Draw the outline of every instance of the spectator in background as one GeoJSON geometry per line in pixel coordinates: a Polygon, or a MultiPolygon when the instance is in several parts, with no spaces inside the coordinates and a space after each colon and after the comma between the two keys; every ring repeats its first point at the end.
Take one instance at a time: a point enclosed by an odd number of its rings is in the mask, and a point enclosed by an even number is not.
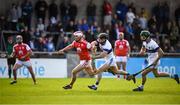
{"type": "Polygon", "coordinates": [[[29,31],[31,28],[31,22],[33,9],[32,4],[30,0],[23,0],[25,1],[21,4],[22,12],[22,16],[23,22],[24,22],[26,26],[28,26],[29,31]]]}
{"type": "Polygon", "coordinates": [[[134,2],[131,2],[128,6],[128,10],[130,7],[132,11],[136,16],[136,9],[134,5],[134,2]]]}
{"type": "Polygon", "coordinates": [[[9,13],[9,17],[11,24],[11,30],[17,31],[16,30],[16,25],[18,21],[19,15],[18,17],[18,13],[17,6],[13,3],[9,13]]]}
{"type": "Polygon", "coordinates": [[[122,21],[120,21],[118,22],[119,32],[121,32],[125,33],[125,29],[124,25],[122,21]]]}
{"type": "Polygon", "coordinates": [[[116,13],[118,17],[118,19],[122,21],[124,24],[124,22],[126,18],[126,14],[128,10],[128,8],[123,2],[123,0],[119,0],[118,4],[116,6],[116,13]]]}
{"type": "Polygon", "coordinates": [[[171,46],[175,46],[177,44],[180,37],[179,33],[179,29],[178,26],[177,26],[175,21],[172,22],[171,32],[169,37],[171,46]]]}
{"type": "Polygon", "coordinates": [[[64,30],[63,31],[63,26],[61,21],[58,21],[56,27],[56,32],[63,32],[64,30]]]}
{"type": "Polygon", "coordinates": [[[133,29],[130,23],[126,23],[125,28],[126,29],[125,38],[126,39],[129,41],[135,38],[134,37],[133,29]]]}
{"type": "Polygon", "coordinates": [[[19,18],[18,21],[17,26],[16,24],[16,29],[18,32],[22,32],[24,30],[25,26],[24,22],[23,22],[22,18],[19,18]]]}
{"type": "Polygon", "coordinates": [[[112,7],[109,1],[108,0],[104,0],[103,7],[104,18],[103,16],[104,20],[103,24],[106,28],[107,27],[111,26],[112,16],[112,7]]]}
{"type": "Polygon", "coordinates": [[[18,19],[22,17],[22,9],[20,3],[21,2],[17,2],[16,8],[17,8],[18,19]]]}
{"type": "Polygon", "coordinates": [[[177,24],[179,28],[180,26],[178,24],[178,23],[180,20],[180,6],[175,10],[174,14],[175,14],[176,25],[177,24]]]}
{"type": "Polygon", "coordinates": [[[8,23],[5,17],[6,16],[1,15],[3,16],[0,16],[0,31],[3,30],[7,30],[8,28],[8,23]]]}
{"type": "Polygon", "coordinates": [[[139,21],[140,23],[140,27],[143,29],[147,29],[147,18],[142,14],[140,14],[139,21]]]}
{"type": "Polygon", "coordinates": [[[63,0],[60,5],[60,10],[62,23],[64,25],[64,29],[65,28],[67,24],[70,17],[69,16],[69,6],[67,0],[63,0]]]}
{"type": "Polygon", "coordinates": [[[93,24],[96,19],[96,6],[93,1],[94,0],[90,0],[90,3],[89,1],[88,5],[86,9],[86,12],[87,16],[88,24],[91,24],[89,25],[93,24]]]}
{"type": "Polygon", "coordinates": [[[50,38],[49,36],[45,45],[48,52],[52,52],[55,51],[55,47],[53,41],[53,37],[51,35],[50,38]]]}
{"type": "Polygon", "coordinates": [[[45,0],[38,0],[35,5],[35,10],[37,18],[38,21],[40,17],[41,18],[43,23],[45,22],[46,14],[46,12],[48,8],[48,6],[45,0]]]}
{"type": "Polygon", "coordinates": [[[126,15],[126,22],[130,24],[132,24],[134,20],[135,16],[135,14],[133,13],[131,8],[130,7],[126,15]]]}
{"type": "Polygon", "coordinates": [[[163,16],[164,12],[163,14],[164,10],[163,12],[163,6],[161,2],[158,2],[156,6],[154,7],[153,7],[152,11],[152,15],[155,15],[157,22],[157,26],[158,32],[161,32],[162,28],[163,20],[163,16]]]}
{"type": "Polygon", "coordinates": [[[76,30],[80,31],[83,30],[82,25],[83,24],[81,19],[79,19],[77,24],[76,25],[76,30]]]}
{"type": "Polygon", "coordinates": [[[31,35],[29,31],[27,26],[25,26],[21,33],[22,36],[24,40],[23,39],[23,43],[25,43],[29,45],[30,45],[31,35]]]}
{"type": "Polygon", "coordinates": [[[76,19],[76,18],[78,11],[76,4],[71,1],[69,7],[70,5],[69,9],[69,13],[70,19],[71,21],[75,21],[76,19]]]}
{"type": "Polygon", "coordinates": [[[41,32],[45,31],[45,26],[42,19],[40,18],[39,17],[37,27],[40,32],[41,32]]]}
{"type": "Polygon", "coordinates": [[[157,28],[157,22],[156,17],[157,16],[153,15],[152,16],[148,21],[148,28],[151,28],[152,25],[156,25],[157,28]]]}
{"type": "Polygon", "coordinates": [[[8,74],[9,78],[11,78],[12,72],[12,68],[14,65],[16,61],[16,58],[14,58],[10,57],[10,56],[13,51],[13,47],[14,43],[13,38],[12,36],[9,36],[7,42],[7,58],[8,70],[8,74]]]}
{"type": "Polygon", "coordinates": [[[144,16],[142,17],[146,17],[144,18],[149,19],[149,15],[146,9],[145,8],[141,8],[140,14],[144,16]]]}
{"type": "Polygon", "coordinates": [[[71,33],[75,32],[76,28],[74,21],[70,21],[65,30],[67,32],[73,32],[71,33]]]}
{"type": "Polygon", "coordinates": [[[82,31],[85,32],[86,32],[90,29],[86,19],[82,19],[82,23],[83,21],[82,26],[82,31]]]}
{"type": "Polygon", "coordinates": [[[50,5],[49,6],[49,18],[50,20],[53,16],[56,20],[57,19],[58,11],[58,7],[56,3],[56,0],[50,0],[52,1],[50,5]]]}

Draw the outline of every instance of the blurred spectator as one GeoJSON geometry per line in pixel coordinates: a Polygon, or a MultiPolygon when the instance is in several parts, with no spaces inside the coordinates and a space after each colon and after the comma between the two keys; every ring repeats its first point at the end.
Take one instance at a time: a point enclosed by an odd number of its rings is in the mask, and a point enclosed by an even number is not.
{"type": "Polygon", "coordinates": [[[81,31],[83,30],[82,25],[83,24],[81,19],[79,19],[77,25],[76,26],[76,30],[81,31]]]}
{"type": "Polygon", "coordinates": [[[143,16],[145,15],[141,14],[140,15],[139,19],[140,25],[140,27],[143,29],[147,29],[147,18],[143,16]]]}
{"type": "Polygon", "coordinates": [[[24,30],[25,26],[25,25],[22,19],[20,18],[19,17],[18,22],[16,26],[16,30],[20,32],[22,32],[24,30]]]}
{"type": "Polygon", "coordinates": [[[129,41],[133,39],[134,39],[133,29],[130,23],[126,23],[125,28],[126,29],[125,38],[126,39],[129,41]]]}
{"type": "Polygon", "coordinates": [[[73,32],[71,33],[75,32],[76,28],[74,21],[70,21],[65,30],[67,32],[73,32]]]}
{"type": "Polygon", "coordinates": [[[29,31],[31,28],[31,21],[33,9],[32,4],[30,0],[23,0],[25,1],[21,4],[22,12],[22,16],[23,22],[24,22],[26,26],[28,26],[29,31]]]}
{"type": "Polygon", "coordinates": [[[164,10],[163,6],[161,2],[158,2],[157,5],[154,6],[152,10],[152,15],[155,15],[157,22],[157,26],[158,32],[161,32],[162,30],[163,18],[164,18],[163,14],[164,16],[164,10]]]}
{"type": "Polygon", "coordinates": [[[107,0],[105,0],[103,4],[103,11],[104,15],[102,16],[104,16],[104,20],[103,24],[106,28],[106,26],[111,26],[112,16],[112,7],[109,1],[107,0]]]}
{"type": "Polygon", "coordinates": [[[46,43],[45,44],[46,48],[48,52],[52,52],[55,51],[55,47],[53,41],[53,37],[52,36],[48,38],[46,43]]]}
{"type": "Polygon", "coordinates": [[[83,22],[82,27],[82,31],[87,32],[89,30],[89,26],[86,19],[83,19],[82,22],[83,22]]]}
{"type": "Polygon", "coordinates": [[[96,6],[93,1],[94,0],[90,0],[90,2],[88,4],[86,11],[87,16],[88,24],[91,24],[89,25],[93,24],[93,23],[96,19],[96,6]]]}
{"type": "Polygon", "coordinates": [[[62,22],[60,21],[58,21],[56,27],[56,32],[63,32],[64,30],[63,29],[62,22]]]}
{"type": "Polygon", "coordinates": [[[117,22],[118,24],[119,19],[118,21],[118,18],[116,14],[113,14],[112,22],[112,26],[114,26],[117,22]]]}
{"type": "Polygon", "coordinates": [[[180,20],[180,6],[175,10],[175,14],[174,12],[175,16],[176,24],[177,24],[179,28],[180,26],[179,27],[178,23],[180,20]]]}
{"type": "Polygon", "coordinates": [[[56,3],[56,0],[51,0],[51,4],[49,6],[49,18],[50,20],[53,16],[56,20],[57,19],[58,11],[58,7],[56,3]]]}
{"type": "Polygon", "coordinates": [[[116,6],[116,13],[118,17],[118,19],[122,21],[124,24],[124,22],[126,18],[126,14],[128,10],[128,7],[121,1],[123,0],[119,0],[118,4],[116,6]]]}
{"type": "Polygon", "coordinates": [[[178,42],[179,38],[180,40],[179,30],[178,26],[177,26],[175,21],[172,22],[171,32],[169,38],[171,46],[175,46],[178,42]]]}
{"type": "Polygon", "coordinates": [[[63,0],[60,5],[60,10],[61,16],[62,24],[66,26],[68,21],[70,17],[69,16],[69,6],[67,2],[67,0],[63,0]]]}
{"type": "Polygon", "coordinates": [[[47,31],[50,32],[57,32],[56,24],[57,24],[55,19],[55,17],[50,17],[53,18],[54,18],[54,19],[55,20],[51,19],[49,25],[47,27],[47,31]]]}
{"type": "Polygon", "coordinates": [[[22,17],[22,9],[20,3],[21,2],[17,2],[16,8],[17,8],[18,19],[22,17]]]}
{"type": "Polygon", "coordinates": [[[25,27],[24,28],[21,33],[21,34],[23,38],[23,42],[29,45],[30,45],[31,35],[29,31],[27,26],[25,27]]]}
{"type": "Polygon", "coordinates": [[[151,15],[153,16],[148,20],[148,26],[150,29],[152,25],[156,25],[157,28],[157,21],[155,15],[151,15]]]}
{"type": "Polygon", "coordinates": [[[126,15],[126,22],[130,24],[132,24],[134,20],[135,16],[135,14],[133,13],[131,8],[130,7],[126,15]]]}
{"type": "Polygon", "coordinates": [[[0,31],[3,30],[7,30],[8,28],[8,23],[5,17],[6,16],[1,15],[3,16],[0,16],[0,31]]]}
{"type": "Polygon", "coordinates": [[[132,2],[128,5],[128,9],[131,8],[131,9],[135,16],[136,14],[136,9],[134,5],[134,2],[132,2]]]}
{"type": "Polygon", "coordinates": [[[16,30],[16,25],[18,21],[18,17],[19,19],[18,13],[17,6],[13,3],[9,13],[9,17],[11,24],[11,30],[16,30]]]}
{"type": "Polygon", "coordinates": [[[124,25],[122,21],[120,21],[118,22],[119,32],[121,32],[125,33],[125,29],[124,25]]]}
{"type": "Polygon", "coordinates": [[[37,27],[40,32],[46,31],[45,30],[45,26],[42,19],[40,17],[38,20],[37,27]]]}
{"type": "Polygon", "coordinates": [[[162,33],[165,34],[170,35],[172,28],[172,23],[173,22],[169,21],[168,22],[167,21],[163,27],[162,33]]]}
{"type": "Polygon", "coordinates": [[[76,18],[78,11],[76,4],[71,1],[69,7],[70,5],[69,9],[69,13],[70,19],[71,21],[75,21],[76,19],[76,18]]]}
{"type": "Polygon", "coordinates": [[[45,22],[46,14],[46,12],[48,8],[48,6],[45,0],[38,0],[35,5],[35,10],[37,18],[38,21],[40,17],[41,18],[43,23],[45,22]]]}
{"type": "Polygon", "coordinates": [[[144,18],[149,19],[149,15],[146,9],[145,8],[141,8],[140,14],[144,16],[142,17],[146,17],[144,18]]]}

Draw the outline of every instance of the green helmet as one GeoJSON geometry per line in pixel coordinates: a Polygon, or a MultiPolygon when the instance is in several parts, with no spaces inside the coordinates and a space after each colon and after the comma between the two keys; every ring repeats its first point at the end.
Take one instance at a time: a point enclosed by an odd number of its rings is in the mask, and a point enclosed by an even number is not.
{"type": "Polygon", "coordinates": [[[146,38],[146,40],[149,36],[150,38],[150,32],[146,30],[142,30],[144,31],[141,31],[140,36],[142,36],[146,38]]]}

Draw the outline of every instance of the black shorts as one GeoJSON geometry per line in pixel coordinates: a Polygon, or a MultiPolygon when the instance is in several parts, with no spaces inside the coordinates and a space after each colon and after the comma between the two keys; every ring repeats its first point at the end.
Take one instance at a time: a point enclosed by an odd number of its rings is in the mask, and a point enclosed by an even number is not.
{"type": "Polygon", "coordinates": [[[16,58],[8,58],[7,61],[8,65],[14,65],[16,61],[16,58]]]}

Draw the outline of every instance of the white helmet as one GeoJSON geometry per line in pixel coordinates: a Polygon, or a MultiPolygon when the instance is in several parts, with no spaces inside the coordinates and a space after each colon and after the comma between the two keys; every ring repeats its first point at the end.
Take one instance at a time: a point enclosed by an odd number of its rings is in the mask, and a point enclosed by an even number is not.
{"type": "Polygon", "coordinates": [[[81,31],[77,31],[73,33],[74,36],[83,37],[83,33],[81,31]]]}

